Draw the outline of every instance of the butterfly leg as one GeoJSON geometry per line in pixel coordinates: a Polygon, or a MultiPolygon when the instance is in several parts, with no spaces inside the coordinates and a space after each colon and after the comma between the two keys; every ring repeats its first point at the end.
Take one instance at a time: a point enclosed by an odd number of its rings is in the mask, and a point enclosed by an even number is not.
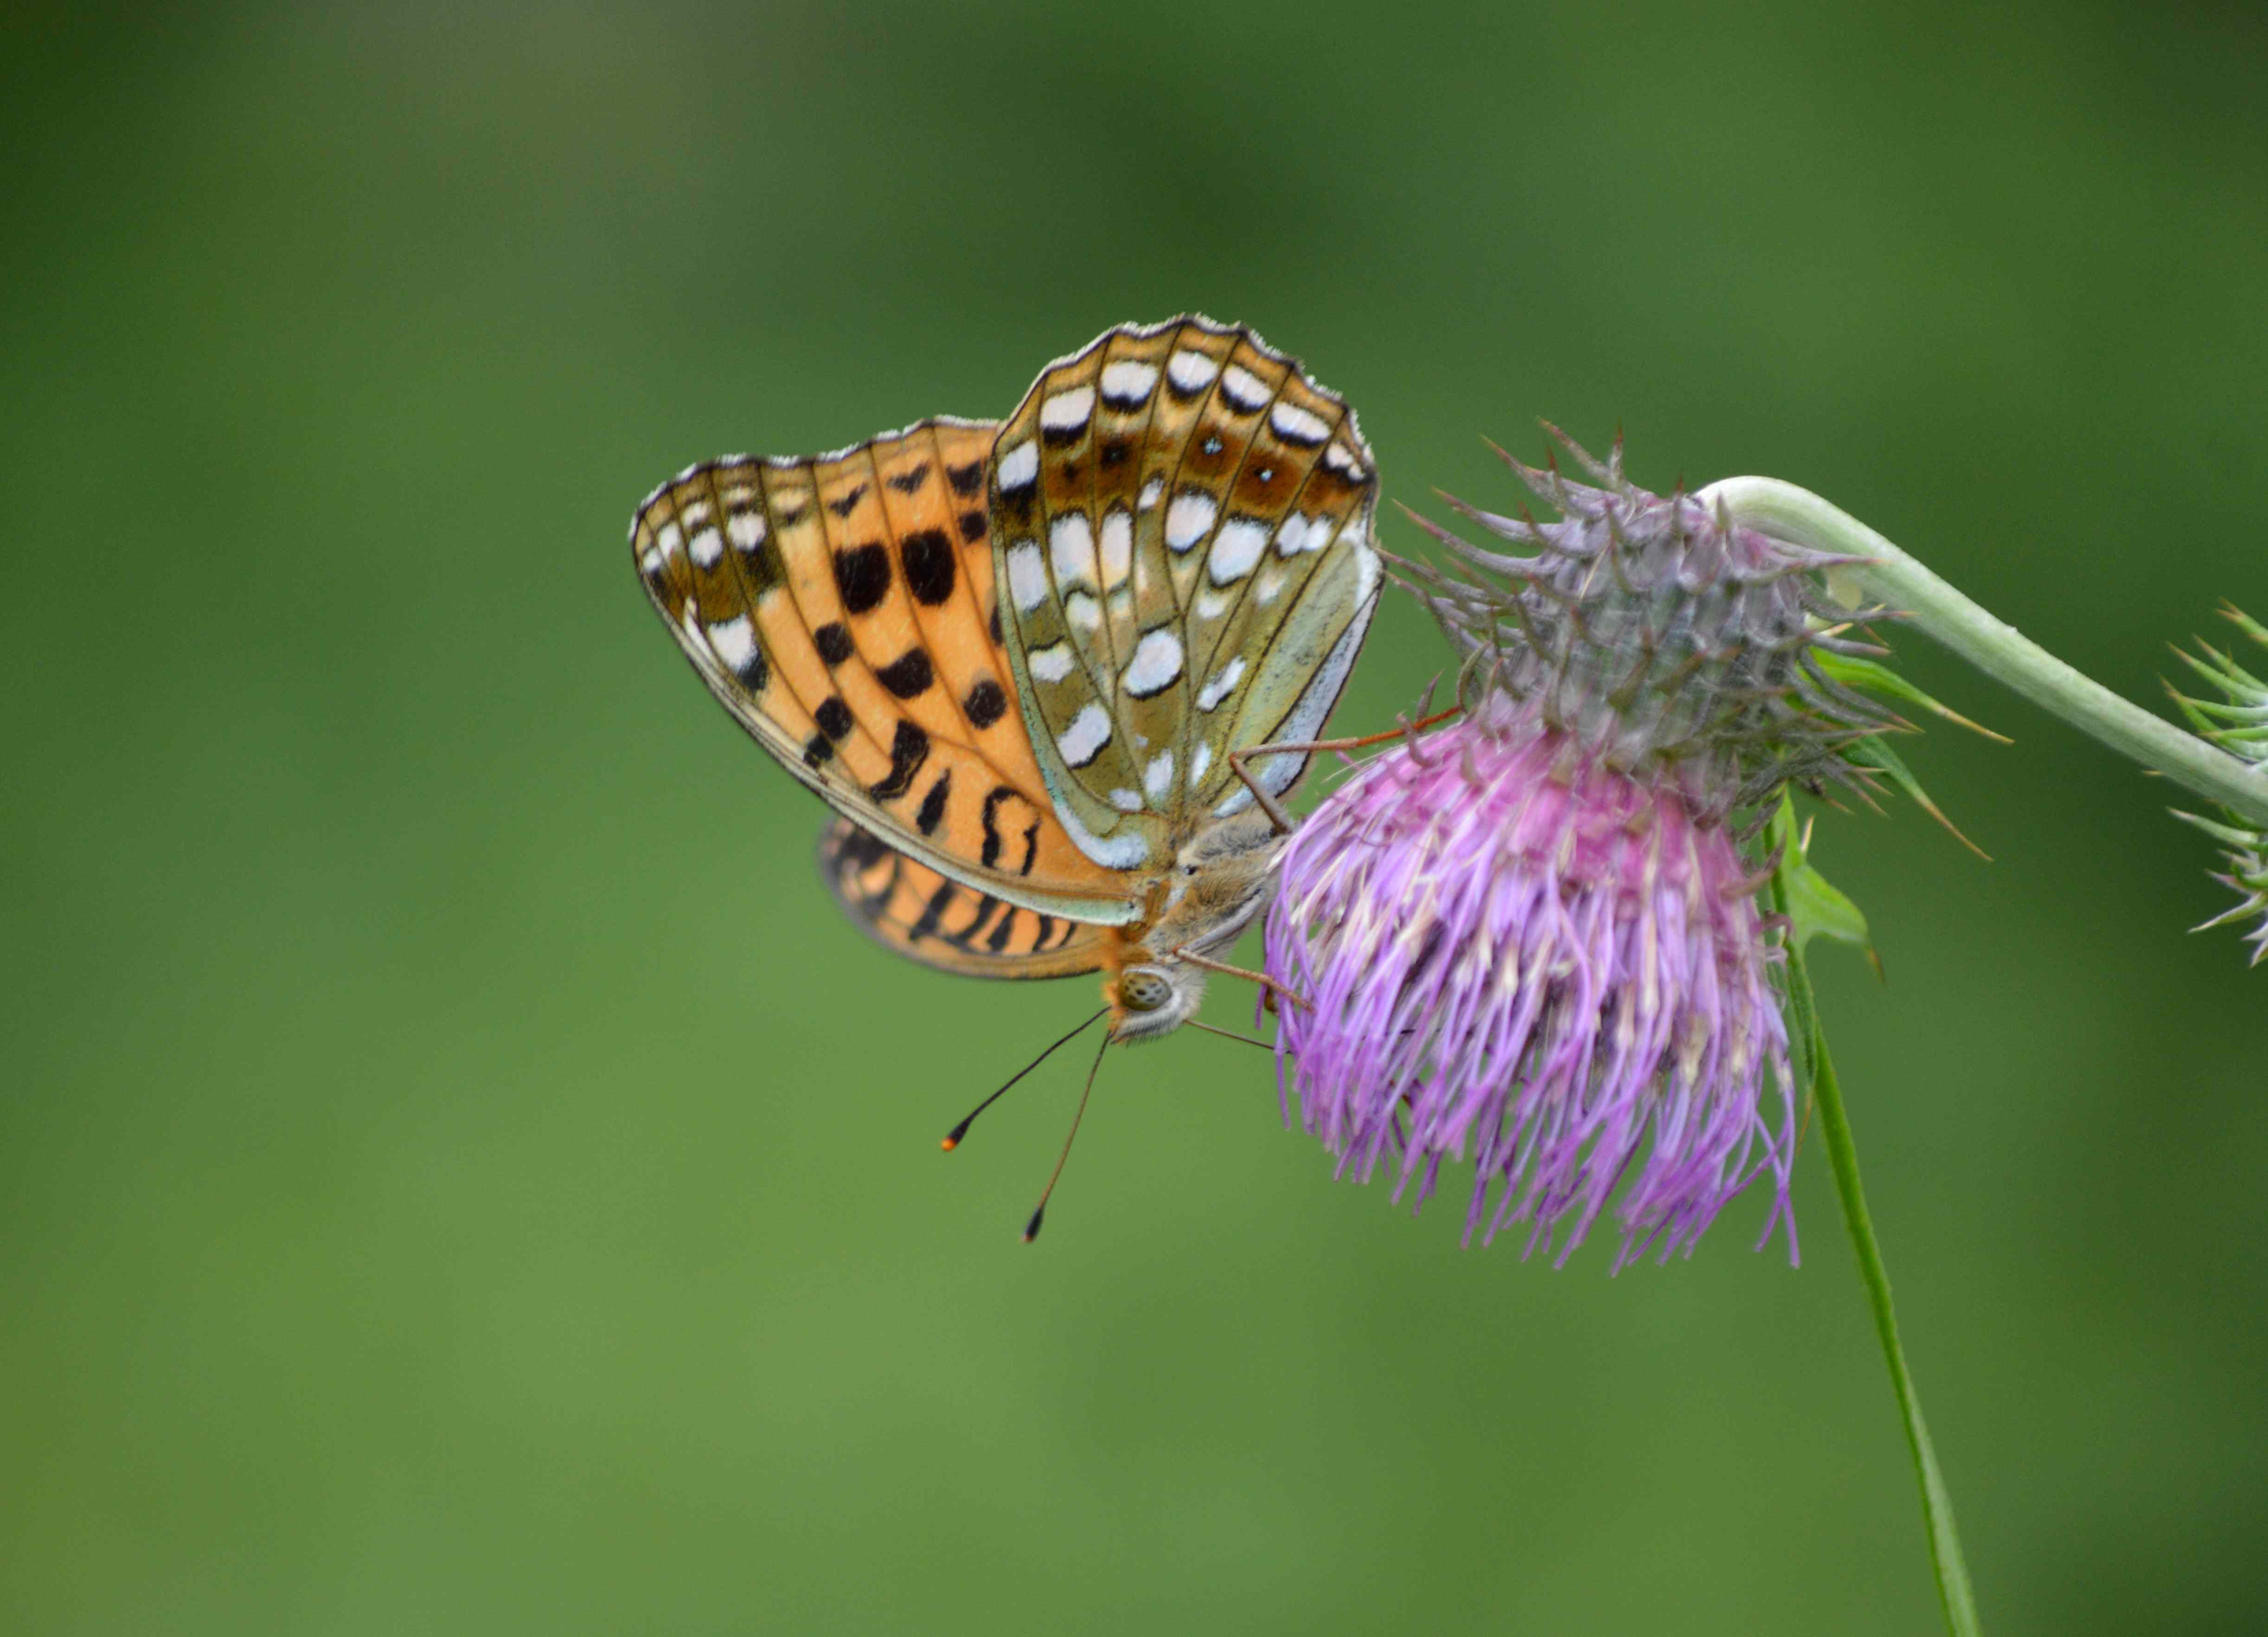
{"type": "Polygon", "coordinates": [[[1170,957],[1216,973],[1247,979],[1262,987],[1268,1009],[1274,1012],[1278,995],[1301,1008],[1313,1010],[1312,1003],[1265,973],[1257,972],[1216,960],[1185,947],[1172,951],[1170,957]]]}
{"type": "Polygon", "coordinates": [[[1278,752],[1312,752],[1358,749],[1415,734],[1458,715],[1462,708],[1455,705],[1412,723],[1405,718],[1394,729],[1366,736],[1312,741],[1265,744],[1228,752],[1229,764],[1281,833],[1290,833],[1296,826],[1274,797],[1262,787],[1248,765],[1247,759],[1278,752]]]}

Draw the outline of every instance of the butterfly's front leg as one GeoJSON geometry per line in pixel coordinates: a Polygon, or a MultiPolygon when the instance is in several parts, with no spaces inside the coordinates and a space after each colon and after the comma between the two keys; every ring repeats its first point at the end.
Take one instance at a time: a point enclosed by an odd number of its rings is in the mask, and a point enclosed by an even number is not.
{"type": "Polygon", "coordinates": [[[1459,714],[1462,707],[1453,706],[1414,722],[1403,716],[1395,729],[1366,736],[1311,741],[1268,743],[1229,752],[1227,760],[1280,833],[1290,834],[1296,824],[1271,795],[1263,789],[1248,764],[1248,759],[1278,752],[1343,752],[1368,746],[1398,738],[1410,737],[1459,714]]]}
{"type": "Polygon", "coordinates": [[[1261,987],[1263,993],[1263,1002],[1270,1012],[1276,1012],[1278,995],[1301,1008],[1313,1010],[1312,1003],[1269,974],[1216,960],[1185,946],[1171,951],[1169,958],[1216,973],[1246,979],[1261,987]]]}

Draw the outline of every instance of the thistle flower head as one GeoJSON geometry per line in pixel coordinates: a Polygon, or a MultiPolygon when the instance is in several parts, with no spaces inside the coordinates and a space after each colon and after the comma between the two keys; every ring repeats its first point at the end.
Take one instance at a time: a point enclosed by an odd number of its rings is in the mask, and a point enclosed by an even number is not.
{"type": "MultiPolygon", "coordinates": [[[[2217,700],[2195,700],[2174,692],[2174,698],[2199,734],[2253,765],[2268,767],[2268,684],[2245,671],[2232,656],[2199,641],[2198,656],[2176,650],[2181,658],[2223,696],[2217,700]]],[[[2252,965],[2268,959],[2268,833],[2230,812],[2222,823],[2183,811],[2176,815],[2221,841],[2227,870],[2213,877],[2239,895],[2237,905],[2198,925],[2197,931],[2255,918],[2258,922],[2245,938],[2253,947],[2252,965]]],[[[2222,613],[2255,642],[2268,646],[2268,629],[2230,606],[2222,613]]]]}
{"type": "Polygon", "coordinates": [[[1772,1175],[1776,1196],[1764,1234],[1784,1221],[1795,1252],[1787,1190],[1794,1136],[1786,1031],[1766,975],[1764,930],[1747,867],[1721,826],[1704,822],[1678,789],[1612,765],[1604,750],[1528,708],[1498,706],[1366,763],[1292,838],[1266,933],[1269,972],[1309,1001],[1281,1012],[1278,1062],[1307,1127],[1360,1180],[1387,1162],[1422,1205],[1447,1159],[1470,1157],[1476,1168],[1465,1237],[1527,1223],[1528,1246],[1570,1253],[1612,1202],[1626,1260],[1690,1248],[1727,1201],[1762,1172],[1772,1175]]]}
{"type": "Polygon", "coordinates": [[[1856,559],[1808,550],[1742,525],[1690,495],[1652,495],[1624,476],[1619,445],[1603,464],[1553,429],[1546,429],[1599,484],[1588,485],[1502,457],[1529,488],[1563,515],[1556,523],[1495,515],[1450,499],[1460,514],[1524,554],[1485,549],[1413,514],[1468,572],[1455,576],[1422,563],[1401,562],[1396,572],[1431,608],[1466,663],[1460,696],[1469,706],[1490,694],[1523,708],[1543,727],[1568,737],[1601,767],[1678,792],[1697,820],[1715,823],[1734,808],[1760,805],[1786,783],[1874,789],[1877,770],[1843,753],[1854,742],[1904,724],[1890,712],[1830,676],[1821,656],[1881,652],[1845,635],[1851,623],[1883,611],[1847,608],[1827,594],[1823,575],[1856,559]]]}

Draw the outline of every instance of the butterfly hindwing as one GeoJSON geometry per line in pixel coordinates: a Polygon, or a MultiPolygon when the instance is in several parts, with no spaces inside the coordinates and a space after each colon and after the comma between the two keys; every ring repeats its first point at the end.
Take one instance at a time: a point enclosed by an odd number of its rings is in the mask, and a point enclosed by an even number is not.
{"type": "MultiPolygon", "coordinates": [[[[1157,326],[1119,327],[1046,370],[997,437],[990,513],[1004,628],[1041,774],[1071,839],[1089,857],[1119,870],[1157,869],[1204,822],[1249,804],[1227,752],[1270,740],[1312,738],[1338,695],[1366,626],[1382,578],[1372,539],[1376,484],[1369,451],[1347,406],[1248,331],[1189,317],[1157,326]]],[[[1307,764],[1303,755],[1268,757],[1257,772],[1272,794],[1289,788],[1307,764]]]]}
{"type": "Polygon", "coordinates": [[[1020,979],[1059,977],[1099,970],[1108,932],[1102,928],[1023,907],[954,880],[908,856],[847,819],[837,818],[821,834],[818,848],[819,873],[848,915],[875,941],[901,955],[936,968],[970,975],[1020,979]]]}
{"type": "Polygon", "coordinates": [[[929,868],[1036,912],[1115,925],[1138,913],[1125,882],[1084,855],[1057,821],[1015,699],[1007,653],[990,635],[993,570],[984,499],[993,426],[940,419],[814,460],[734,459],[692,467],[648,497],[632,528],[632,550],[651,599],[711,691],[767,750],[840,811],[929,868]]]}

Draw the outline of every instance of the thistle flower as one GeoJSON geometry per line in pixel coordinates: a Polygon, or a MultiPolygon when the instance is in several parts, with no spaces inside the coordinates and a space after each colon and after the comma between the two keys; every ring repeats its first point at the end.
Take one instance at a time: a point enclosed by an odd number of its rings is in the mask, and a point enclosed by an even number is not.
{"type": "Polygon", "coordinates": [[[1722,826],[1702,824],[1675,791],[1616,772],[1565,733],[1516,717],[1468,722],[1368,761],[1292,838],[1267,933],[1268,970],[1312,1003],[1283,1010],[1278,1046],[1307,1125],[1359,1180],[1397,1149],[1402,1186],[1430,1196],[1446,1157],[1471,1156],[1476,1170],[1465,1235],[1526,1222],[1531,1252],[1565,1229],[1561,1259],[1581,1242],[1618,1186],[1623,1262],[1690,1247],[1727,1200],[1763,1171],[1774,1177],[1775,1198],[1764,1237],[1784,1221],[1796,1254],[1787,1191],[1795,1138],[1786,1031],[1766,975],[1764,930],[1750,872],[1722,826]],[[1767,1068],[1777,1091],[1764,1112],[1767,1068]]]}
{"type": "MultiPolygon", "coordinates": [[[[2199,734],[2254,766],[2268,767],[2268,684],[2244,671],[2231,656],[2199,641],[2200,657],[2176,650],[2178,657],[2225,695],[2220,701],[2198,701],[2173,692],[2176,701],[2199,734]]],[[[2203,930],[2257,916],[2259,924],[2244,937],[2253,947],[2252,965],[2268,959],[2268,833],[2231,811],[2221,823],[2184,811],[2176,815],[2222,842],[2228,870],[2212,877],[2238,894],[2239,903],[2193,929],[2203,930]]],[[[2268,646],[2268,630],[2231,606],[2222,613],[2254,641],[2268,646]]]]}
{"type": "Polygon", "coordinates": [[[1763,873],[1727,826],[1792,782],[1871,791],[1878,768],[1845,752],[1901,722],[1828,673],[1823,660],[1874,652],[1843,634],[1856,614],[1828,598],[1821,576],[1853,559],[1804,550],[1727,521],[1690,496],[1653,496],[1566,443],[1602,488],[1506,462],[1564,517],[1545,525],[1453,506],[1528,556],[1484,550],[1418,518],[1474,576],[1398,566],[1463,656],[1462,723],[1367,762],[1292,838],[1266,929],[1269,973],[1311,1003],[1282,1013],[1278,1044],[1288,1097],[1348,1174],[1366,1180],[1390,1153],[1422,1205],[1449,1158],[1475,1162],[1466,1237],[1528,1222],[1529,1246],[1570,1253],[1610,1203],[1623,1237],[1617,1263],[1690,1249],[1731,1196],[1768,1172],[1775,1191],[1761,1244],[1785,1223],[1792,1260],[1793,1078],[1757,891],[1763,873]]]}

